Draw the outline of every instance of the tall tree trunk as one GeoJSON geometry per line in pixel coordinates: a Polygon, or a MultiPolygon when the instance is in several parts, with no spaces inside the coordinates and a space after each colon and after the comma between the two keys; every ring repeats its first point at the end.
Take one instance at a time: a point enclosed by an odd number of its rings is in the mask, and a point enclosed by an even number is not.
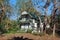
{"type": "Polygon", "coordinates": [[[40,28],[40,17],[38,15],[38,24],[37,31],[39,34],[40,28]]]}
{"type": "Polygon", "coordinates": [[[54,0],[54,11],[53,16],[54,18],[53,19],[54,23],[53,28],[53,36],[55,36],[55,32],[56,24],[55,20],[56,12],[57,11],[56,8],[56,0],[54,0]]]}
{"type": "Polygon", "coordinates": [[[43,33],[43,28],[41,22],[42,24],[40,16],[39,18],[40,26],[39,24],[40,28],[40,32],[43,33]]]}
{"type": "Polygon", "coordinates": [[[55,36],[55,30],[56,28],[54,23],[53,32],[53,36],[55,36]]]}
{"type": "Polygon", "coordinates": [[[42,34],[43,33],[43,29],[41,25],[41,20],[40,16],[38,16],[39,18],[39,30],[42,34]]]}

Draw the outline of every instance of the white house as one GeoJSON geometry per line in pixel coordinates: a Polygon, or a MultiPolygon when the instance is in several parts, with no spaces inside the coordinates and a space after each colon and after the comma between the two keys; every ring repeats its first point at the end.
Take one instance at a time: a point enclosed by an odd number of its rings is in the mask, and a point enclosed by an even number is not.
{"type": "Polygon", "coordinates": [[[32,17],[29,13],[28,15],[28,12],[24,11],[21,13],[20,22],[21,27],[20,25],[21,29],[27,29],[25,30],[29,29],[33,29],[34,26],[37,27],[37,23],[35,23],[35,19],[32,19],[32,17]]]}
{"type": "MultiPolygon", "coordinates": [[[[37,32],[38,23],[38,19],[37,21],[36,19],[32,17],[33,16],[28,13],[29,12],[24,11],[21,13],[20,22],[20,26],[21,30],[26,29],[24,30],[31,29],[33,33],[34,32],[37,32]]],[[[40,23],[42,24],[38,24],[40,25],[39,29],[42,28],[41,30],[43,31],[43,23],[40,23]]],[[[39,31],[40,33],[40,30],[39,31]]]]}

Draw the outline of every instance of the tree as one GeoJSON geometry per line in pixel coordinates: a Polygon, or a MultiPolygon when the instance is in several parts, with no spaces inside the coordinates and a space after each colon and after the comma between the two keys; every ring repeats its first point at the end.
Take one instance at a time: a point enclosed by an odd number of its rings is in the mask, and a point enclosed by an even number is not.
{"type": "MultiPolygon", "coordinates": [[[[7,19],[9,17],[9,15],[12,15],[10,14],[12,12],[12,7],[9,5],[9,1],[6,0],[0,0],[0,8],[1,10],[0,9],[1,13],[0,13],[0,23],[3,26],[4,25],[4,28],[5,28],[5,19],[7,19]],[[7,14],[7,12],[9,13],[7,14]],[[9,14],[9,15],[8,14],[9,14]],[[8,17],[7,17],[8,16],[8,17]]],[[[7,25],[8,23],[6,24],[7,25]]],[[[4,30],[5,31],[5,30],[4,30]]]]}
{"type": "Polygon", "coordinates": [[[56,5],[56,3],[57,5],[56,0],[53,0],[54,6],[54,8],[52,12],[51,19],[52,24],[53,28],[53,36],[55,36],[56,24],[57,23],[56,16],[57,9],[56,5]]]}
{"type": "Polygon", "coordinates": [[[7,11],[9,13],[8,17],[12,11],[12,7],[9,5],[9,1],[3,0],[0,2],[0,3],[1,15],[0,19],[1,18],[3,21],[2,17],[3,18],[7,17],[7,13],[6,15],[7,11]]]}
{"type": "Polygon", "coordinates": [[[38,22],[37,31],[40,31],[42,33],[43,32],[43,28],[40,27],[40,26],[42,22],[40,16],[41,18],[41,13],[40,13],[36,11],[35,12],[35,13],[38,18],[38,22]]]}
{"type": "Polygon", "coordinates": [[[54,23],[53,26],[54,24],[53,29],[53,36],[55,36],[56,24],[56,20],[55,22],[56,17],[55,19],[57,9],[56,11],[56,0],[54,0],[54,8],[53,19],[54,23]]]}

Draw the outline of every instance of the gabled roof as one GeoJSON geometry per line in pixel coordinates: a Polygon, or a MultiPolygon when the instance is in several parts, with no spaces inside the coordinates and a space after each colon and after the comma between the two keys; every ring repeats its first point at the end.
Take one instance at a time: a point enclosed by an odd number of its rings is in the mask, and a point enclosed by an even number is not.
{"type": "MultiPolygon", "coordinates": [[[[27,15],[27,14],[33,19],[38,20],[38,16],[34,13],[29,13],[26,11],[24,11],[20,14],[23,15],[27,15]]],[[[20,18],[21,18],[21,17],[20,16],[20,18]]]]}
{"type": "Polygon", "coordinates": [[[24,11],[20,14],[22,15],[29,14],[25,11],[24,11]]]}

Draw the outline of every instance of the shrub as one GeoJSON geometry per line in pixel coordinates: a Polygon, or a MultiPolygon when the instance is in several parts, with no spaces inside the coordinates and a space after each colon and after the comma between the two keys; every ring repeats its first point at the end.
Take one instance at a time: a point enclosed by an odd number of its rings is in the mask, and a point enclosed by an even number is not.
{"type": "Polygon", "coordinates": [[[6,32],[6,30],[4,26],[5,25],[0,24],[0,34],[2,34],[6,32]]]}
{"type": "Polygon", "coordinates": [[[33,35],[38,35],[38,33],[34,32],[33,35]]]}
{"type": "Polygon", "coordinates": [[[20,29],[17,27],[12,27],[8,29],[6,33],[15,33],[20,29]]]}
{"type": "Polygon", "coordinates": [[[40,33],[39,36],[41,36],[45,35],[45,33],[40,33]]]}
{"type": "Polygon", "coordinates": [[[20,33],[25,33],[25,29],[21,29],[23,30],[19,30],[20,33]]]}
{"type": "Polygon", "coordinates": [[[41,36],[46,35],[44,33],[40,33],[34,32],[33,35],[36,35],[41,36]]]}
{"type": "Polygon", "coordinates": [[[31,29],[27,29],[27,33],[31,33],[33,31],[31,29]]]}

